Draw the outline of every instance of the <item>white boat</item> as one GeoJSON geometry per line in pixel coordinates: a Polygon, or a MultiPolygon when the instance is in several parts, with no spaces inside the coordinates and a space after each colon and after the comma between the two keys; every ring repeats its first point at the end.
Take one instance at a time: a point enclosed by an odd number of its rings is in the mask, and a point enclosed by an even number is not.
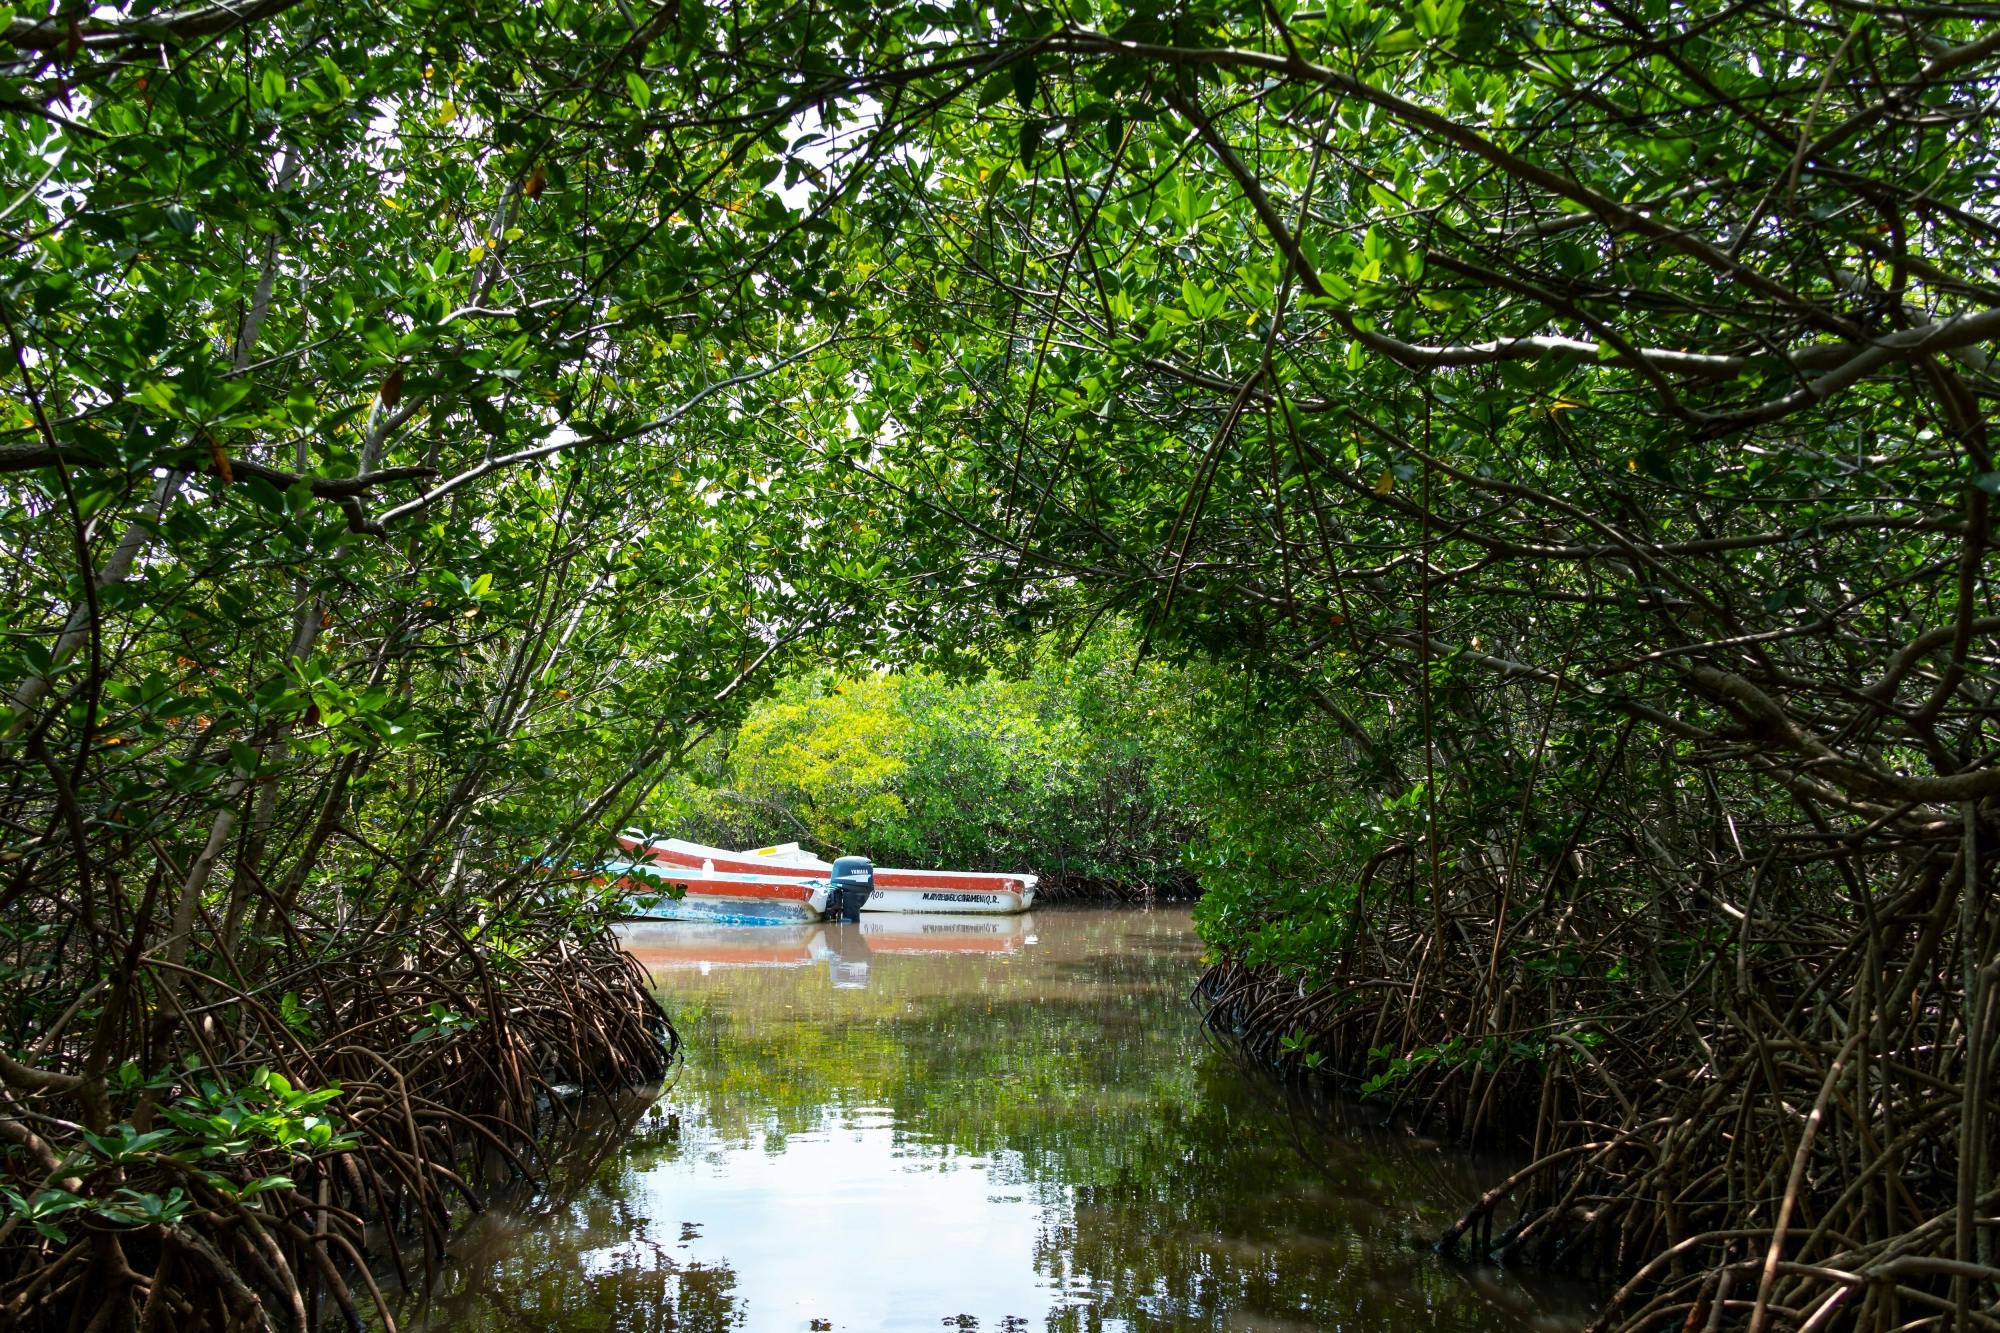
{"type": "Polygon", "coordinates": [[[1015,954],[1036,941],[1033,914],[978,917],[961,914],[895,913],[863,919],[857,929],[872,954],[1015,954]]]}
{"type": "Polygon", "coordinates": [[[597,882],[611,885],[626,893],[622,914],[628,918],[707,922],[731,925],[794,924],[822,919],[831,889],[830,877],[806,878],[792,875],[722,872],[709,865],[675,866],[653,860],[613,861],[603,863],[597,882]]]}
{"type": "MultiPolygon", "coordinates": [[[[874,888],[860,908],[862,912],[1009,914],[1029,910],[1035,898],[1038,876],[1016,872],[969,872],[903,869],[877,866],[873,870],[874,888]]],[[[675,838],[652,838],[634,829],[618,834],[617,842],[638,863],[668,867],[668,873],[703,871],[708,877],[771,876],[801,884],[829,879],[833,864],[803,850],[797,842],[735,852],[675,838]]]]}

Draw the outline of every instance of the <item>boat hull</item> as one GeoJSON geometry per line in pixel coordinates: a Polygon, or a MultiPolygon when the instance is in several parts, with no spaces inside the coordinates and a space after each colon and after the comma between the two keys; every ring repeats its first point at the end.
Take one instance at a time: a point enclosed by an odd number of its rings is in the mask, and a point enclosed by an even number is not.
{"type": "MultiPolygon", "coordinates": [[[[935,871],[876,866],[874,870],[874,891],[861,909],[865,912],[932,912],[1010,914],[1028,910],[1034,902],[1039,877],[1025,873],[935,871]]],[[[758,875],[804,882],[830,874],[830,864],[790,844],[740,853],[677,839],[650,839],[633,830],[617,835],[620,846],[639,863],[652,863],[679,871],[719,876],[758,875]]]]}
{"type": "Polygon", "coordinates": [[[1034,917],[1028,914],[992,915],[915,913],[863,917],[858,932],[872,954],[1015,954],[1034,941],[1034,917]]]}
{"type": "Polygon", "coordinates": [[[784,926],[816,923],[822,920],[824,911],[797,904],[715,899],[691,896],[678,900],[667,898],[654,902],[629,901],[621,915],[626,919],[706,923],[733,926],[784,926]]]}
{"type": "Polygon", "coordinates": [[[627,894],[620,914],[628,919],[708,922],[721,925],[789,925],[819,921],[823,916],[831,884],[769,875],[734,875],[631,862],[607,862],[601,880],[627,894]]]}
{"type": "Polygon", "coordinates": [[[862,906],[862,913],[921,914],[1017,914],[1029,910],[1033,902],[1034,890],[930,888],[884,888],[878,879],[877,886],[862,906]]]}

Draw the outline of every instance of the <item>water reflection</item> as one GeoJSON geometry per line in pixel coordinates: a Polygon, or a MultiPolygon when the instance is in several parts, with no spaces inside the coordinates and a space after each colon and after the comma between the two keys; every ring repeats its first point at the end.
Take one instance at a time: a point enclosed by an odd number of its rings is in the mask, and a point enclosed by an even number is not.
{"type": "Polygon", "coordinates": [[[881,954],[1012,954],[1038,942],[1033,913],[988,917],[942,914],[878,914],[866,916],[858,923],[834,922],[754,927],[673,922],[632,923],[623,932],[626,948],[657,977],[686,969],[706,974],[718,968],[807,966],[824,963],[830,982],[838,989],[865,989],[871,960],[881,954]]]}
{"type": "Polygon", "coordinates": [[[732,931],[663,922],[634,930],[627,945],[655,974],[690,1046],[687,1071],[626,1141],[540,1219],[490,1221],[470,1238],[452,1289],[416,1325],[437,1329],[769,1330],[846,1329],[1128,1330],[1513,1329],[1575,1326],[1583,1309],[1574,1299],[1444,1267],[1420,1243],[1495,1174],[1409,1137],[1308,1119],[1203,1037],[1185,1000],[1200,950],[1183,912],[1046,911],[1020,918],[890,920],[732,931]]]}

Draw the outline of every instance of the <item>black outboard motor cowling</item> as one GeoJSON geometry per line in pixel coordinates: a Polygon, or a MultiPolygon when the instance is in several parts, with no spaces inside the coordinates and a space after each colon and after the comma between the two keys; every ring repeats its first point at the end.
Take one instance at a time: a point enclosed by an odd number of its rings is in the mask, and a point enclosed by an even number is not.
{"type": "Polygon", "coordinates": [[[828,898],[827,917],[858,922],[860,909],[874,890],[874,872],[872,863],[868,858],[857,856],[843,856],[834,861],[830,872],[832,888],[828,898]]]}

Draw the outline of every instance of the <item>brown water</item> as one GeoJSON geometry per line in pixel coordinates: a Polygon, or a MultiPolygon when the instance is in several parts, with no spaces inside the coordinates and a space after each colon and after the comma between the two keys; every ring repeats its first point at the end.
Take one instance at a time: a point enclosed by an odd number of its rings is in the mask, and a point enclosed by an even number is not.
{"type": "Polygon", "coordinates": [[[443,1295],[404,1326],[440,1330],[1107,1330],[1506,1330],[1575,1328],[1584,1312],[1577,1295],[1439,1261],[1424,1242],[1503,1171],[1351,1114],[1301,1106],[1204,1035],[1186,997],[1201,965],[1186,911],[1064,910],[1011,919],[870,918],[859,925],[733,929],[665,924],[633,928],[627,946],[648,965],[689,1046],[685,1071],[617,1145],[584,1165],[554,1198],[525,1216],[491,1216],[467,1237],[443,1295]]]}

